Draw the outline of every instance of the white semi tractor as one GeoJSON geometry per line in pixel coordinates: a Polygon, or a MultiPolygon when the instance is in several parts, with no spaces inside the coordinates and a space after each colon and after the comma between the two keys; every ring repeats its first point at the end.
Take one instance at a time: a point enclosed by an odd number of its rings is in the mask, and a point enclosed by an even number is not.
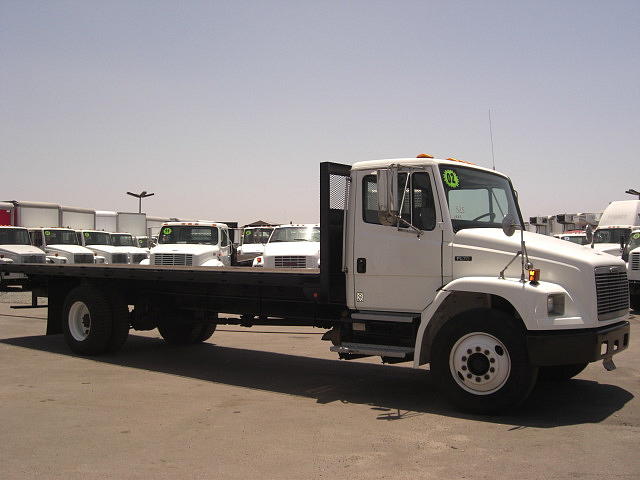
{"type": "Polygon", "coordinates": [[[146,250],[135,246],[133,236],[128,233],[114,233],[92,230],[80,230],[76,232],[79,244],[91,250],[96,254],[105,258],[104,263],[111,264],[138,264],[149,257],[146,250]]]}
{"type": "Polygon", "coordinates": [[[606,207],[602,214],[599,224],[594,233],[592,247],[596,250],[620,257],[633,229],[640,228],[640,200],[628,200],[624,201],[613,201],[606,207]]]}
{"type": "Polygon", "coordinates": [[[229,233],[229,229],[226,224],[213,222],[168,222],[161,226],[158,238],[158,244],[150,250],[150,257],[140,263],[147,265],[174,266],[195,266],[214,267],[231,266],[232,245],[229,233]]]}
{"type": "MultiPolygon", "coordinates": [[[[172,258],[167,266],[102,266],[0,265],[0,271],[28,274],[39,296],[48,296],[47,334],[64,333],[68,347],[81,354],[98,354],[119,349],[131,329],[148,330],[156,328],[168,343],[193,344],[208,340],[218,324],[241,324],[243,315],[264,320],[269,325],[313,325],[327,330],[323,338],[331,342],[330,350],[346,361],[372,355],[390,363],[409,362],[415,367],[430,363],[431,384],[459,408],[482,413],[501,411],[525,401],[539,377],[568,379],[582,371],[589,362],[602,361],[607,371],[615,368],[613,357],[628,348],[630,332],[627,270],[622,259],[557,239],[516,229],[524,224],[510,179],[501,173],[464,162],[420,157],[370,161],[347,165],[323,162],[320,167],[320,269],[308,269],[176,266],[172,258]]],[[[161,239],[180,248],[178,230],[184,228],[187,243],[199,237],[209,244],[215,230],[191,232],[188,225],[167,225],[161,239]]]]}
{"type": "MultiPolygon", "coordinates": [[[[44,251],[31,245],[27,228],[5,225],[0,225],[0,263],[3,264],[41,264],[46,262],[46,255],[44,251]]],[[[27,277],[22,273],[0,273],[0,291],[8,286],[13,286],[25,284],[27,277]]]]}
{"type": "Polygon", "coordinates": [[[273,268],[320,268],[320,224],[291,224],[276,226],[264,248],[264,253],[254,259],[252,266],[256,267],[273,268]]]}

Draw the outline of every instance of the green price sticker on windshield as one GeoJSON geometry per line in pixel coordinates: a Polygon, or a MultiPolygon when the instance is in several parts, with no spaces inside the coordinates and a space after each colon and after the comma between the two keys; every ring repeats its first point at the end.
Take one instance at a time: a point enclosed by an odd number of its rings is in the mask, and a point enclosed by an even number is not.
{"type": "Polygon", "coordinates": [[[457,176],[456,172],[450,169],[448,169],[443,171],[443,179],[446,185],[450,188],[456,188],[460,185],[458,174],[457,176]]]}
{"type": "Polygon", "coordinates": [[[640,233],[636,233],[632,235],[632,238],[635,239],[639,239],[640,237],[640,233]]]}
{"type": "Polygon", "coordinates": [[[172,233],[172,229],[168,227],[167,227],[163,229],[163,234],[166,235],[170,235],[172,233]]]}
{"type": "Polygon", "coordinates": [[[45,236],[50,236],[51,234],[51,232],[47,230],[44,232],[45,236]]]}
{"type": "Polygon", "coordinates": [[[84,236],[85,238],[89,238],[90,236],[91,235],[87,232],[84,232],[84,236]]]}

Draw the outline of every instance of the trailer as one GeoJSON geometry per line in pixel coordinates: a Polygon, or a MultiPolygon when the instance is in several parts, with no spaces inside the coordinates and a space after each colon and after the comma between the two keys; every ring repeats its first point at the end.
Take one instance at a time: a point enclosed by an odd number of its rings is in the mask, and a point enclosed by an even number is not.
{"type": "Polygon", "coordinates": [[[524,401],[540,376],[565,381],[582,371],[589,362],[602,361],[607,371],[616,368],[612,358],[629,345],[629,293],[625,262],[555,238],[522,231],[524,224],[510,179],[497,172],[454,159],[440,160],[422,154],[417,158],[360,162],[351,166],[332,163],[320,164],[320,269],[227,267],[95,265],[0,265],[0,271],[25,273],[33,284],[34,296],[48,296],[47,334],[63,334],[70,349],[78,354],[95,355],[120,349],[130,330],[157,330],[168,343],[188,345],[208,340],[219,324],[313,326],[327,330],[322,339],[331,342],[330,350],[346,361],[374,355],[387,363],[411,362],[416,368],[429,363],[433,382],[450,401],[463,410],[485,413],[503,411],[524,401]]]}

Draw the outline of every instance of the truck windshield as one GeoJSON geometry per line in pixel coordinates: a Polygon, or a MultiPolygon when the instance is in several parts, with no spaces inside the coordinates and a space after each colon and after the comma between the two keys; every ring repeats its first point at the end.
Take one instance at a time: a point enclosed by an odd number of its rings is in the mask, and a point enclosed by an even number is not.
{"type": "Polygon", "coordinates": [[[24,229],[20,229],[0,228],[0,245],[28,245],[30,244],[28,232],[24,229]]]}
{"type": "Polygon", "coordinates": [[[110,237],[111,245],[114,246],[134,246],[133,239],[131,235],[130,234],[120,235],[115,234],[111,234],[111,239],[110,237]]]}
{"type": "Polygon", "coordinates": [[[138,237],[137,239],[137,243],[139,248],[148,248],[149,244],[149,240],[148,237],[138,237]]]}
{"type": "Polygon", "coordinates": [[[560,238],[563,240],[571,242],[577,244],[581,245],[585,245],[587,244],[586,235],[573,235],[569,236],[561,236],[560,238]]]}
{"type": "Polygon", "coordinates": [[[281,242],[298,242],[302,241],[315,242],[320,242],[320,227],[283,227],[281,228],[276,228],[273,232],[269,241],[270,243],[281,242]]]}
{"type": "Polygon", "coordinates": [[[632,233],[627,246],[625,250],[627,254],[631,252],[633,250],[639,247],[640,247],[640,232],[636,232],[632,233]]]}
{"type": "Polygon", "coordinates": [[[513,191],[510,181],[505,177],[495,174],[470,168],[447,165],[440,165],[440,172],[447,198],[447,202],[454,232],[467,228],[500,228],[504,218],[509,212],[522,224],[521,216],[515,200],[513,191]]]}
{"type": "Polygon", "coordinates": [[[105,232],[83,232],[84,242],[85,245],[110,245],[109,233],[105,232]]]}
{"type": "Polygon", "coordinates": [[[273,230],[272,228],[248,228],[244,229],[242,243],[245,244],[266,244],[273,230]]]}
{"type": "Polygon", "coordinates": [[[594,244],[605,243],[612,243],[619,244],[622,238],[624,243],[628,239],[631,229],[627,228],[606,228],[602,229],[598,229],[594,234],[594,244]]]}
{"type": "Polygon", "coordinates": [[[163,227],[161,229],[158,241],[159,244],[218,244],[218,227],[201,226],[188,226],[180,225],[178,226],[172,225],[163,227]]]}
{"type": "Polygon", "coordinates": [[[43,230],[44,236],[47,245],[78,245],[77,237],[75,231],[69,230],[43,230]]]}

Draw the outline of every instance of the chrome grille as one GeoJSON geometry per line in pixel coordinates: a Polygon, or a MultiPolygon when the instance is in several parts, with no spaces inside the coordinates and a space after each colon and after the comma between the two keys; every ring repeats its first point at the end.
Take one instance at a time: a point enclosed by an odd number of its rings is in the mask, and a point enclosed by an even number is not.
{"type": "Polygon", "coordinates": [[[37,255],[23,255],[21,258],[21,262],[24,263],[45,263],[45,256],[36,254],[37,255]]]}
{"type": "Polygon", "coordinates": [[[633,253],[630,260],[631,270],[640,270],[640,253],[633,253]]]}
{"type": "Polygon", "coordinates": [[[81,264],[89,264],[94,263],[94,256],[91,254],[87,254],[84,253],[80,254],[75,254],[74,257],[74,263],[81,264]]]}
{"type": "Polygon", "coordinates": [[[620,312],[628,310],[629,306],[629,287],[626,270],[621,266],[599,267],[595,269],[595,277],[597,298],[598,316],[598,320],[607,320],[618,316],[620,312]]]}
{"type": "Polygon", "coordinates": [[[135,264],[139,264],[139,263],[147,258],[147,255],[143,253],[138,253],[136,254],[132,254],[132,263],[135,264]]]}
{"type": "Polygon", "coordinates": [[[157,253],[154,257],[154,265],[164,265],[187,266],[192,266],[193,256],[194,255],[188,254],[157,253]]]}
{"type": "Polygon", "coordinates": [[[111,263],[116,264],[126,264],[128,259],[127,258],[127,254],[125,253],[116,253],[112,254],[112,259],[111,263]]]}
{"type": "Polygon", "coordinates": [[[306,256],[274,256],[275,268],[306,268],[306,256]]]}

